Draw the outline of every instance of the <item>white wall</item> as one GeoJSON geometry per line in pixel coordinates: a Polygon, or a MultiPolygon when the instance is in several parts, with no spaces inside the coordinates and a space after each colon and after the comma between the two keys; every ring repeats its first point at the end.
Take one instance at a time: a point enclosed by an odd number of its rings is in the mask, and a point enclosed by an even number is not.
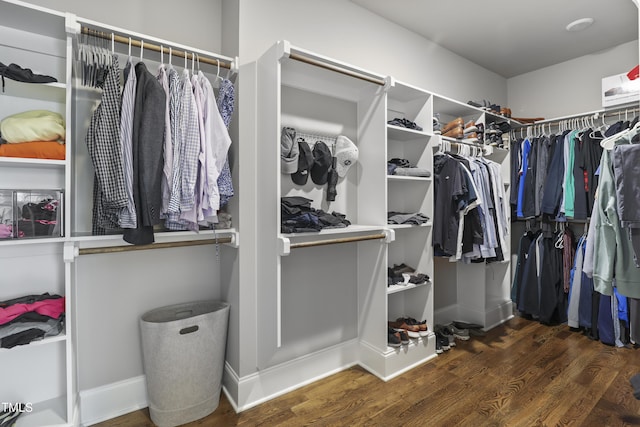
{"type": "Polygon", "coordinates": [[[588,55],[508,79],[507,83],[508,93],[508,103],[514,117],[539,117],[552,118],[602,109],[601,92],[601,78],[627,72],[638,64],[638,41],[633,41],[592,55],[588,55]]]}
{"type": "Polygon", "coordinates": [[[127,0],[94,1],[88,0],[25,0],[29,3],[64,12],[71,12],[80,17],[92,20],[185,45],[210,51],[221,53],[222,37],[221,15],[222,11],[222,0],[189,0],[187,8],[182,9],[182,3],[171,0],[157,0],[151,1],[127,0]]]}
{"type": "Polygon", "coordinates": [[[467,60],[414,33],[386,20],[347,0],[240,0],[240,62],[245,63],[253,61],[278,40],[289,40],[293,45],[384,75],[390,75],[398,80],[463,101],[489,99],[499,104],[507,101],[506,79],[467,60]]]}

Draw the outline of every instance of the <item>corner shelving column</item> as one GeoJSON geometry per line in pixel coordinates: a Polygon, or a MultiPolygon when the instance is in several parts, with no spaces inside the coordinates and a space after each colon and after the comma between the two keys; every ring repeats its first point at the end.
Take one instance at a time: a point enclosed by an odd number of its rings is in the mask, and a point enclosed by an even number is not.
{"type": "Polygon", "coordinates": [[[62,236],[22,239],[0,240],[0,269],[3,273],[0,285],[0,300],[47,292],[65,297],[65,328],[61,334],[10,349],[0,349],[0,363],[3,367],[3,378],[0,384],[0,394],[4,403],[28,403],[27,409],[16,421],[16,427],[35,426],[39,427],[72,425],[76,422],[77,408],[76,366],[73,345],[74,301],[67,268],[63,260],[63,247],[69,233],[68,184],[70,166],[71,124],[70,88],[71,64],[70,49],[71,41],[66,32],[66,14],[12,0],[0,0],[0,36],[3,40],[0,50],[1,61],[7,65],[14,63],[38,73],[55,77],[59,82],[44,84],[21,83],[5,78],[5,89],[0,95],[0,120],[9,115],[30,110],[48,110],[61,114],[66,122],[66,160],[11,158],[0,158],[0,180],[2,189],[63,190],[63,219],[62,236]]]}
{"type": "MultiPolygon", "coordinates": [[[[384,153],[384,162],[377,163],[385,175],[385,220],[388,212],[421,213],[433,219],[433,206],[432,103],[431,94],[417,88],[388,79],[388,86],[384,119],[386,142],[378,151],[384,153]],[[411,165],[432,172],[430,177],[415,177],[387,175],[387,162],[393,158],[407,159],[411,165]],[[424,129],[419,130],[388,124],[393,118],[406,118],[424,129]]],[[[371,314],[365,321],[363,327],[369,334],[361,335],[361,363],[370,371],[385,380],[389,379],[435,356],[435,336],[433,332],[433,280],[426,283],[384,286],[374,292],[380,296],[377,310],[363,311],[371,314]],[[406,316],[426,321],[431,331],[429,336],[411,340],[408,346],[394,348],[387,346],[387,321],[406,316]]],[[[416,272],[425,274],[433,279],[432,220],[420,225],[386,225],[395,235],[394,241],[388,245],[385,268],[403,263],[413,268],[416,272]]]]}

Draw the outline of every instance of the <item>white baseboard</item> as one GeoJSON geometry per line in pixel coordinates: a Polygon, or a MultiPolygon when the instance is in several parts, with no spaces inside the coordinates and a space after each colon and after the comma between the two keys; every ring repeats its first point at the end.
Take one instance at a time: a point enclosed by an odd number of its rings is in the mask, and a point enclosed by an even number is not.
{"type": "Polygon", "coordinates": [[[287,362],[257,372],[241,378],[234,372],[228,364],[225,365],[224,386],[224,391],[236,412],[241,412],[284,394],[346,369],[357,364],[358,360],[358,340],[351,340],[287,362]]]}
{"type": "Polygon", "coordinates": [[[80,426],[90,426],[106,420],[110,419],[147,407],[148,403],[145,375],[136,377],[80,392],[80,426]]]}
{"type": "MultiPolygon", "coordinates": [[[[353,366],[357,363],[358,347],[357,340],[353,340],[304,356],[258,372],[241,379],[226,362],[223,379],[223,391],[236,412],[241,412],[269,400],[353,366]]],[[[80,426],[89,426],[147,407],[148,403],[145,375],[133,378],[80,392],[80,426]]]]}

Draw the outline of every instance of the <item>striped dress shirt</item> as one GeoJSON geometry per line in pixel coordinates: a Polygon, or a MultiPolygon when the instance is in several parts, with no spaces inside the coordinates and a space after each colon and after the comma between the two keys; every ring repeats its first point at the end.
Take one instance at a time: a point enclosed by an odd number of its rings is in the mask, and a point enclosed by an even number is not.
{"type": "Polygon", "coordinates": [[[169,209],[169,203],[171,195],[173,167],[173,150],[170,107],[170,100],[171,96],[168,73],[164,64],[159,67],[157,78],[166,94],[165,111],[165,123],[164,146],[163,154],[164,158],[162,185],[162,197],[161,218],[166,218],[166,214],[169,209]]]}
{"type": "Polygon", "coordinates": [[[120,219],[120,227],[125,228],[137,228],[137,222],[133,192],[133,165],[132,142],[133,120],[137,79],[130,57],[123,73],[126,80],[122,95],[122,102],[120,124],[120,135],[123,159],[125,187],[127,198],[127,205],[122,211],[120,219]]]}

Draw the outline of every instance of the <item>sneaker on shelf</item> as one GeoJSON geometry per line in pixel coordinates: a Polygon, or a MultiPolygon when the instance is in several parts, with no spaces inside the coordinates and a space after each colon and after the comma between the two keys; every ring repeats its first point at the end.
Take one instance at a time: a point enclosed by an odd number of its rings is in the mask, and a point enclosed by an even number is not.
{"type": "Polygon", "coordinates": [[[464,134],[473,133],[471,132],[475,132],[479,129],[476,126],[475,121],[471,120],[465,124],[464,130],[464,134]]]}
{"type": "Polygon", "coordinates": [[[402,346],[403,345],[407,345],[410,343],[408,334],[407,333],[407,332],[401,329],[395,331],[399,334],[402,346]]]}
{"type": "Polygon", "coordinates": [[[470,142],[472,143],[480,141],[479,140],[478,135],[476,132],[472,132],[468,134],[465,134],[463,140],[465,142],[470,142]]]}
{"type": "Polygon", "coordinates": [[[452,138],[459,139],[463,138],[464,134],[462,126],[455,126],[442,134],[443,136],[452,138]]]}
{"type": "Polygon", "coordinates": [[[416,326],[418,327],[418,331],[419,335],[424,337],[429,335],[429,332],[428,327],[426,323],[426,320],[418,321],[416,319],[409,317],[403,317],[405,318],[400,318],[396,320],[399,322],[403,322],[407,324],[407,325],[416,326]]]}
{"type": "Polygon", "coordinates": [[[433,117],[433,133],[436,134],[440,134],[441,132],[441,125],[439,121],[438,117],[433,117]]]}
{"type": "Polygon", "coordinates": [[[394,322],[389,320],[388,325],[389,327],[395,329],[400,329],[405,331],[410,338],[420,338],[419,327],[414,325],[409,325],[399,319],[399,320],[394,322]]]}
{"type": "Polygon", "coordinates": [[[395,329],[389,327],[388,330],[388,346],[392,347],[396,347],[396,348],[401,346],[401,340],[400,335],[399,333],[395,331],[395,329]]]}
{"type": "Polygon", "coordinates": [[[464,120],[460,117],[454,119],[449,122],[441,129],[443,134],[447,133],[449,131],[454,128],[458,127],[462,128],[464,125],[464,120]]]}

